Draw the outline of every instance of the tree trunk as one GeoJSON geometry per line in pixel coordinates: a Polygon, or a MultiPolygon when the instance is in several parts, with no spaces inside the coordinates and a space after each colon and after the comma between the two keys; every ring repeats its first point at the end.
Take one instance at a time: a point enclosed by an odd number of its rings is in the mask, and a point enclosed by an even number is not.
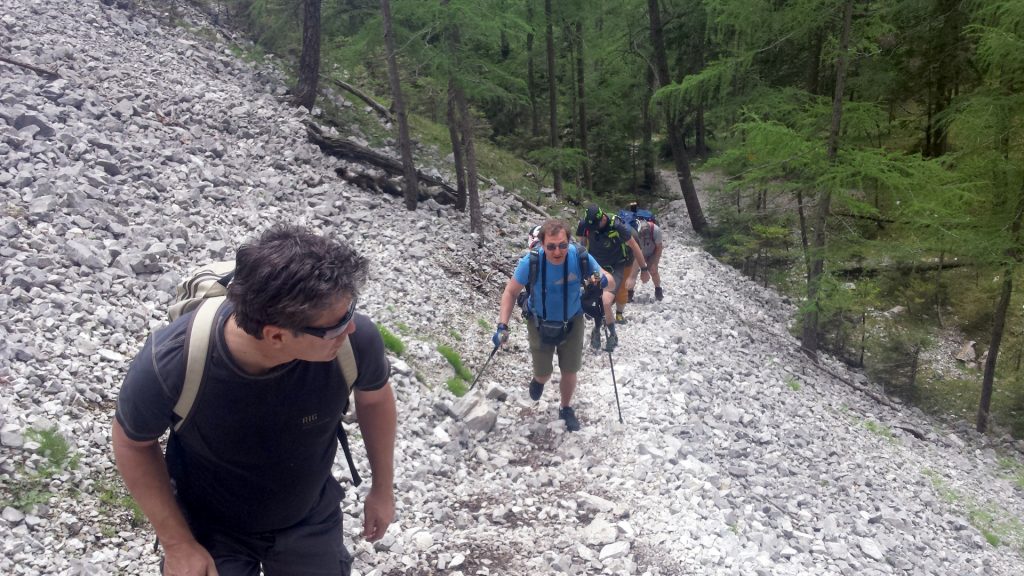
{"type": "Polygon", "coordinates": [[[401,152],[405,185],[404,194],[406,209],[415,210],[417,205],[418,191],[417,175],[412,150],[412,144],[409,134],[408,123],[404,100],[402,96],[401,85],[394,39],[391,22],[390,0],[380,0],[387,60],[389,82],[393,100],[393,106],[399,129],[399,147],[401,152]]]}
{"type": "Polygon", "coordinates": [[[1019,256],[1016,252],[1016,248],[1019,244],[1022,221],[1024,217],[1024,189],[1018,199],[1015,217],[1011,226],[1011,236],[1013,248],[1009,249],[1007,264],[1004,270],[1004,275],[1000,297],[995,310],[993,321],[992,336],[984,369],[981,395],[977,416],[976,427],[977,431],[983,433],[987,431],[990,417],[990,408],[993,391],[996,365],[1012,293],[1012,283],[1015,270],[1015,263],[1019,256]]]}
{"type": "MultiPolygon", "coordinates": [[[[813,238],[810,253],[810,265],[808,271],[807,302],[804,310],[802,332],[802,347],[805,353],[816,359],[819,346],[818,333],[820,304],[818,300],[820,283],[824,268],[824,252],[826,244],[826,227],[830,208],[831,192],[830,188],[823,188],[818,194],[813,221],[813,238]]],[[[842,114],[842,107],[848,59],[849,36],[852,22],[853,0],[845,0],[836,73],[836,82],[833,100],[832,119],[828,142],[827,156],[829,162],[834,163],[837,156],[842,114]]]]}
{"type": "Polygon", "coordinates": [[[455,206],[458,210],[464,212],[467,206],[467,191],[462,141],[460,137],[460,126],[459,115],[457,110],[456,87],[454,76],[449,77],[447,105],[447,118],[449,133],[454,161],[458,194],[456,199],[455,206]]]}
{"type": "Polygon", "coordinates": [[[1012,293],[1012,280],[1015,267],[1011,264],[1005,268],[1000,297],[997,303],[993,320],[992,334],[987,358],[985,363],[983,377],[980,401],[976,419],[976,430],[981,433],[986,433],[989,424],[991,400],[993,392],[995,371],[1007,314],[1012,293]]]}
{"type": "Polygon", "coordinates": [[[579,143],[584,157],[583,172],[583,185],[586,190],[593,191],[593,177],[589,159],[588,136],[585,89],[585,67],[583,25],[581,18],[575,21],[575,34],[577,42],[576,64],[577,72],[577,92],[579,143]]]}
{"type": "MultiPolygon", "coordinates": [[[[557,89],[554,46],[552,0],[545,0],[547,69],[548,75],[550,134],[550,146],[554,154],[559,148],[559,141],[557,111],[557,89]]],[[[556,163],[553,169],[553,184],[554,192],[557,197],[562,197],[562,178],[560,166],[556,163]]]]}
{"type": "MultiPolygon", "coordinates": [[[[694,186],[688,158],[683,143],[678,118],[666,108],[667,130],[678,179],[692,227],[698,235],[707,235],[708,225],[704,215],[694,186]]],[[[651,39],[657,68],[658,86],[665,86],[671,83],[663,34],[658,0],[648,0],[651,39]]]]}
{"type": "Polygon", "coordinates": [[[527,36],[527,87],[530,105],[530,119],[531,135],[536,138],[540,136],[538,99],[537,94],[537,87],[534,60],[534,38],[533,27],[534,21],[533,0],[527,0],[527,22],[529,29],[527,36]]]}
{"type": "Polygon", "coordinates": [[[814,33],[809,51],[808,52],[809,57],[807,73],[805,84],[805,90],[810,94],[817,95],[819,82],[821,54],[824,42],[824,34],[820,29],[814,33]]]}
{"type": "Polygon", "coordinates": [[[303,0],[303,33],[302,50],[300,58],[298,78],[293,100],[296,105],[302,106],[311,111],[314,106],[317,95],[319,75],[320,51],[320,26],[321,0],[303,0]]]}
{"type": "Polygon", "coordinates": [[[478,188],[478,184],[473,127],[473,121],[462,87],[456,86],[456,106],[460,120],[462,139],[465,149],[466,181],[468,189],[470,216],[470,227],[471,231],[482,235],[482,215],[478,188]]]}
{"type": "Polygon", "coordinates": [[[643,182],[642,187],[649,195],[654,193],[657,178],[655,152],[653,142],[654,121],[650,112],[650,105],[653,92],[655,79],[653,70],[647,66],[647,80],[646,89],[643,101],[642,118],[642,139],[641,154],[643,166],[643,182]]]}

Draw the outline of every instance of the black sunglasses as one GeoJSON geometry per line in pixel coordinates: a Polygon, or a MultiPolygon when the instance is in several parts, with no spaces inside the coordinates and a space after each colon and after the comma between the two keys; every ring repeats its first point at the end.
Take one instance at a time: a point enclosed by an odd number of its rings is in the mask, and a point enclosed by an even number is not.
{"type": "Polygon", "coordinates": [[[321,339],[330,340],[334,339],[341,335],[348,327],[354,318],[356,307],[356,299],[353,298],[347,311],[340,321],[336,325],[329,327],[308,327],[298,328],[297,331],[306,334],[321,338],[321,339]]]}
{"type": "Polygon", "coordinates": [[[549,243],[545,244],[546,251],[553,251],[557,249],[562,250],[567,250],[568,246],[569,246],[568,242],[563,242],[559,243],[549,243]]]}

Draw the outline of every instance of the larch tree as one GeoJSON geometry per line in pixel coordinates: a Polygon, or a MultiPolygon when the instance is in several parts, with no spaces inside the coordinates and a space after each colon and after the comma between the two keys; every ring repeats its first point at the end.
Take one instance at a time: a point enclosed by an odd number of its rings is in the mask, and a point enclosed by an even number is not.
{"type": "MultiPolygon", "coordinates": [[[[679,115],[669,107],[665,107],[666,129],[678,179],[692,228],[698,235],[706,235],[708,231],[708,224],[694,186],[689,159],[682,138],[682,131],[679,115]]],[[[650,35],[656,72],[657,84],[662,87],[670,85],[673,81],[669,71],[668,60],[663,34],[663,28],[658,0],[648,0],[648,13],[650,24],[650,35]]]]}
{"type": "MultiPolygon", "coordinates": [[[[813,231],[809,254],[810,265],[807,276],[807,302],[804,308],[801,343],[806,354],[816,357],[818,349],[819,321],[820,304],[819,299],[820,284],[824,266],[824,252],[826,245],[826,229],[831,205],[832,191],[828,185],[821,187],[817,193],[815,210],[811,227],[813,231]]],[[[847,70],[849,59],[849,42],[854,0],[844,0],[836,68],[836,78],[827,148],[827,161],[834,165],[837,159],[847,70]]]]}

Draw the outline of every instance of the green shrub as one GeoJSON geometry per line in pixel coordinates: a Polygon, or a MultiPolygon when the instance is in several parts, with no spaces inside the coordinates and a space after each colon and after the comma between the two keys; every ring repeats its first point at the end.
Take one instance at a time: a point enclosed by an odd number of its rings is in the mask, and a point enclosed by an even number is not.
{"type": "Polygon", "coordinates": [[[400,338],[392,333],[384,326],[378,323],[377,327],[386,348],[397,356],[401,356],[405,349],[405,345],[400,338]]]}
{"type": "Polygon", "coordinates": [[[484,331],[489,332],[492,330],[492,326],[490,322],[482,318],[478,318],[478,324],[484,331]]]}

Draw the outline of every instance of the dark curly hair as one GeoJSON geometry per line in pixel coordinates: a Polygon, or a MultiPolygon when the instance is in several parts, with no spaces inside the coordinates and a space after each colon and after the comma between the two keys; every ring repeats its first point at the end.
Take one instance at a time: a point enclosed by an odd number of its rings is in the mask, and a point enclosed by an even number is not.
{"type": "Polygon", "coordinates": [[[261,339],[264,326],[270,325],[291,329],[309,326],[342,296],[356,297],[368,275],[368,260],[342,242],[316,234],[303,227],[285,224],[277,224],[267,230],[256,240],[242,245],[237,252],[235,274],[228,288],[228,298],[234,306],[235,322],[248,334],[261,339]]]}

